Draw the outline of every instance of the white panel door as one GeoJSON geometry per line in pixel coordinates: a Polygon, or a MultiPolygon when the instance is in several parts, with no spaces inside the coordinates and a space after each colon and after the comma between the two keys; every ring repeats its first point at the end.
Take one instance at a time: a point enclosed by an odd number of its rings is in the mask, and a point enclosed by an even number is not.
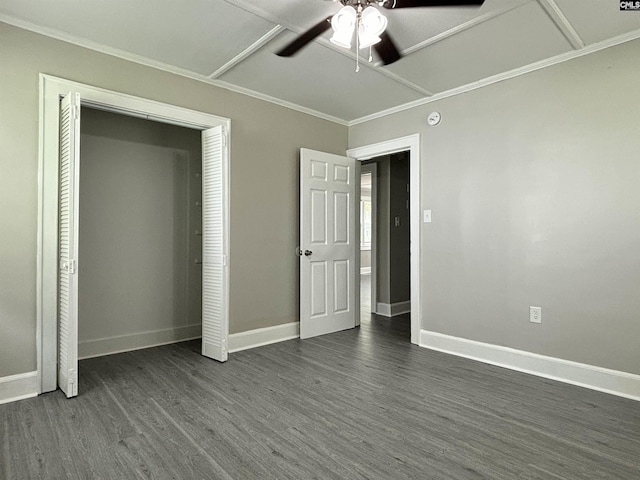
{"type": "Polygon", "coordinates": [[[227,347],[228,325],[228,243],[227,239],[228,223],[228,207],[225,202],[227,185],[227,161],[228,155],[224,130],[222,126],[218,126],[202,132],[203,158],[202,191],[203,199],[202,206],[203,238],[202,317],[202,354],[219,361],[226,361],[228,357],[227,347]]]}
{"type": "Polygon", "coordinates": [[[356,327],[356,269],[357,265],[356,190],[356,161],[350,158],[301,148],[301,188],[300,223],[301,229],[300,262],[300,338],[306,338],[356,327]]]}
{"type": "Polygon", "coordinates": [[[59,334],[58,343],[58,384],[67,397],[77,396],[78,388],[78,361],[77,354],[78,332],[78,281],[77,277],[78,241],[78,205],[80,129],[80,95],[76,93],[69,93],[60,102],[59,175],[58,247],[59,255],[58,282],[58,306],[57,310],[59,334]]]}

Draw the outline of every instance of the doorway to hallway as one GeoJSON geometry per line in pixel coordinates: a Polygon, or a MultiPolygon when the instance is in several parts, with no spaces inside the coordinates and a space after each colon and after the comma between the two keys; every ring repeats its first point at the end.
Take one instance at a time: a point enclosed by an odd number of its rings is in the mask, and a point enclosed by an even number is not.
{"type": "Polygon", "coordinates": [[[361,163],[359,211],[360,216],[360,287],[361,323],[368,323],[377,319],[387,319],[400,320],[401,315],[406,321],[410,320],[411,304],[411,269],[410,236],[411,217],[410,213],[410,181],[409,152],[403,151],[372,158],[361,163]]]}

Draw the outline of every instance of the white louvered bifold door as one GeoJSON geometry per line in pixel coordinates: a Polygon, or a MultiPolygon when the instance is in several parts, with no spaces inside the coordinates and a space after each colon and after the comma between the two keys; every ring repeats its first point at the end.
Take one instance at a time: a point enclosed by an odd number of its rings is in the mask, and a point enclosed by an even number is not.
{"type": "Polygon", "coordinates": [[[76,93],[70,93],[62,99],[60,106],[59,201],[59,218],[58,222],[59,234],[58,303],[58,384],[67,397],[77,396],[78,386],[78,361],[77,357],[78,327],[77,317],[78,313],[77,262],[78,232],[78,195],[79,177],[78,164],[80,141],[80,96],[76,93]]]}
{"type": "Polygon", "coordinates": [[[204,131],[202,135],[203,153],[202,196],[203,247],[202,308],[202,354],[219,361],[227,361],[228,311],[227,238],[226,234],[228,209],[225,201],[227,184],[226,158],[227,154],[226,140],[223,127],[220,126],[204,131]]]}

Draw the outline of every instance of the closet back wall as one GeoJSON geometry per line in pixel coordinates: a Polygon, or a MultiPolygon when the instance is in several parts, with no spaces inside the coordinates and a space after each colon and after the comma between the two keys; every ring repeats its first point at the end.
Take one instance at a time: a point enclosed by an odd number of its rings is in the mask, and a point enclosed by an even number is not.
{"type": "Polygon", "coordinates": [[[201,139],[198,131],[87,108],[83,108],[81,114],[80,177],[79,284],[79,357],[99,355],[201,336],[201,266],[194,261],[201,258],[201,237],[195,231],[201,231],[201,208],[195,203],[201,201],[201,182],[196,173],[201,172],[201,139]]]}

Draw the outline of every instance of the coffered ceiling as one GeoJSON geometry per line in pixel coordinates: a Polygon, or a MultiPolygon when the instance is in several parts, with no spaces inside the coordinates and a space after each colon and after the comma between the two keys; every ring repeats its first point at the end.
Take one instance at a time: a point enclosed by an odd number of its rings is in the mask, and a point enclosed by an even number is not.
{"type": "Polygon", "coordinates": [[[355,71],[355,53],[329,43],[329,31],[290,59],[273,54],[298,34],[339,10],[340,3],[322,0],[109,0],[0,0],[0,20],[55,37],[188,75],[215,84],[264,98],[346,124],[355,122],[379,112],[448,92],[454,89],[550,59],[559,60],[606,45],[640,37],[640,12],[620,11],[618,0],[488,0],[480,7],[420,8],[382,11],[388,18],[388,31],[404,56],[397,62],[385,67],[368,61],[368,50],[361,52],[359,73],[355,71]]]}

